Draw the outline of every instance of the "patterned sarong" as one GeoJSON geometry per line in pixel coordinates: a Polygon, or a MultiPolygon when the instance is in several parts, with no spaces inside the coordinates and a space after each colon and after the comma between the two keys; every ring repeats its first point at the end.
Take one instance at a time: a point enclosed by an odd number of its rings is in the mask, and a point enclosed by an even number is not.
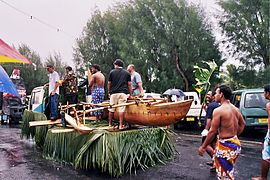
{"type": "MultiPolygon", "coordinates": [[[[94,86],[92,94],[92,103],[94,104],[98,104],[103,102],[104,100],[104,92],[105,94],[104,87],[102,86],[94,86]]],[[[96,117],[101,116],[102,116],[103,112],[103,110],[97,110],[99,111],[95,111],[94,114],[96,117]]],[[[97,109],[100,106],[96,106],[97,109]]]]}
{"type": "Polygon", "coordinates": [[[228,179],[233,180],[234,178],[234,165],[241,151],[241,145],[239,140],[237,136],[234,136],[234,137],[226,139],[218,139],[216,143],[215,156],[215,162],[218,179],[228,179]]]}
{"type": "Polygon", "coordinates": [[[270,146],[268,144],[269,140],[268,136],[269,138],[269,129],[267,133],[268,134],[266,134],[263,146],[262,153],[262,159],[270,163],[270,146]]]}

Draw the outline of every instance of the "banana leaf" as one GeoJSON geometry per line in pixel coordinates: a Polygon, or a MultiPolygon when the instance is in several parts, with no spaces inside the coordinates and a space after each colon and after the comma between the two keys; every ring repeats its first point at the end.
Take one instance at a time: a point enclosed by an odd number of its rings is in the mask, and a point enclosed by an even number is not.
{"type": "MultiPolygon", "coordinates": [[[[211,77],[218,66],[217,65],[214,60],[213,61],[205,62],[207,61],[202,61],[202,63],[206,64],[208,67],[208,69],[200,67],[197,65],[194,66],[194,70],[193,70],[195,77],[195,79],[197,83],[194,85],[193,85],[195,89],[201,93],[201,91],[203,91],[207,93],[209,90],[211,85],[210,80],[211,77]]],[[[206,100],[206,96],[204,96],[202,103],[203,104],[204,104],[206,100]]],[[[201,119],[202,110],[203,106],[200,111],[200,114],[199,119],[201,119]]]]}

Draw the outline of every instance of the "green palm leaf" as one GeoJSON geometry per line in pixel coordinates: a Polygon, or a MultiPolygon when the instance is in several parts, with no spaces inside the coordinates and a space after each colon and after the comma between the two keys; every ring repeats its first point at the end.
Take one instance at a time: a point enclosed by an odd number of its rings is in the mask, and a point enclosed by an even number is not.
{"type": "Polygon", "coordinates": [[[48,130],[45,143],[44,152],[44,156],[50,159],[55,159],[74,164],[75,168],[86,169],[97,168],[104,172],[108,173],[113,176],[119,177],[126,173],[136,173],[137,169],[141,169],[144,170],[159,163],[163,164],[172,157],[175,151],[167,130],[159,128],[146,128],[148,129],[131,130],[127,131],[113,132],[101,131],[92,133],[87,135],[83,135],[75,132],[69,133],[52,134],[50,130],[48,130]],[[75,154],[73,157],[68,157],[70,153],[75,154]]]}
{"type": "Polygon", "coordinates": [[[25,137],[28,139],[30,138],[34,138],[35,140],[36,145],[42,148],[43,147],[46,136],[46,135],[48,128],[49,127],[29,127],[29,122],[34,121],[48,120],[44,113],[39,113],[26,110],[25,110],[23,115],[23,119],[21,129],[21,136],[22,138],[25,137]]]}

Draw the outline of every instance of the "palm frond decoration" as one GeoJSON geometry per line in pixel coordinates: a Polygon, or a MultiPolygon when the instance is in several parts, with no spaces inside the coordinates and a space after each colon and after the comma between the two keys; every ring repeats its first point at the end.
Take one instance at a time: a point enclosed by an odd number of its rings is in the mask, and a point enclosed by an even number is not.
{"type": "Polygon", "coordinates": [[[46,114],[31,111],[25,110],[23,115],[23,119],[21,129],[21,135],[22,137],[26,137],[27,139],[32,138],[36,139],[35,140],[36,145],[40,147],[44,147],[43,146],[48,128],[47,126],[45,127],[29,127],[29,122],[34,121],[48,120],[46,119],[48,118],[44,115],[46,114]]]}
{"type": "MultiPolygon", "coordinates": [[[[213,61],[205,62],[207,61],[203,61],[201,62],[207,65],[208,65],[208,69],[206,68],[198,67],[200,66],[196,65],[194,67],[193,73],[194,72],[196,83],[197,81],[196,85],[193,85],[196,90],[200,93],[203,91],[207,93],[209,90],[211,85],[210,80],[211,77],[218,66],[217,65],[213,59],[213,61]]],[[[202,103],[205,103],[206,99],[206,96],[204,96],[202,103]]],[[[199,119],[201,119],[201,116],[202,110],[201,108],[200,115],[199,119]]]]}
{"type": "Polygon", "coordinates": [[[34,137],[36,145],[41,148],[43,148],[45,141],[47,132],[49,128],[49,126],[39,126],[41,127],[36,127],[36,131],[35,138],[34,137]]]}
{"type": "Polygon", "coordinates": [[[21,136],[22,138],[25,137],[28,139],[30,138],[34,138],[35,134],[35,128],[30,128],[29,126],[29,122],[33,120],[34,120],[34,113],[30,112],[32,111],[24,110],[22,121],[21,128],[21,136]]]}
{"type": "Polygon", "coordinates": [[[171,139],[169,130],[160,128],[148,128],[144,129],[140,129],[116,132],[100,131],[95,132],[86,135],[75,132],[59,133],[53,134],[49,129],[48,131],[44,145],[43,151],[44,157],[51,159],[55,159],[73,164],[75,168],[84,169],[98,169],[111,175],[111,176],[118,177],[126,173],[136,173],[136,169],[142,169],[144,170],[159,163],[163,164],[167,161],[173,158],[175,150],[171,139]]]}
{"type": "MultiPolygon", "coordinates": [[[[76,132],[58,133],[51,133],[51,131],[49,130],[46,137],[43,148],[43,156],[48,159],[53,159],[73,164],[76,154],[80,147],[81,146],[74,146],[74,141],[80,134],[76,132]]],[[[78,143],[77,141],[76,144],[78,143]]]]}
{"type": "MultiPolygon", "coordinates": [[[[157,164],[164,164],[173,158],[175,152],[175,148],[172,143],[171,134],[169,130],[161,128],[149,128],[115,132],[102,131],[98,131],[88,134],[81,134],[75,131],[62,133],[52,133],[52,126],[46,126],[33,128],[29,128],[29,122],[36,120],[46,120],[46,116],[41,113],[37,113],[29,111],[25,111],[24,120],[22,126],[22,134],[27,137],[32,137],[35,139],[36,145],[42,148],[44,157],[48,159],[54,159],[63,162],[69,163],[80,169],[99,169],[103,172],[107,173],[114,177],[118,177],[123,175],[126,173],[135,173],[139,169],[145,170],[148,168],[157,164]]],[[[107,122],[104,121],[100,124],[90,123],[86,124],[91,127],[107,126],[107,122]]]]}
{"type": "Polygon", "coordinates": [[[23,116],[21,128],[21,135],[22,137],[26,137],[27,139],[32,138],[34,138],[36,134],[36,128],[34,127],[29,127],[29,122],[34,121],[48,120],[47,119],[45,115],[46,114],[31,111],[27,110],[25,110],[23,116]]]}

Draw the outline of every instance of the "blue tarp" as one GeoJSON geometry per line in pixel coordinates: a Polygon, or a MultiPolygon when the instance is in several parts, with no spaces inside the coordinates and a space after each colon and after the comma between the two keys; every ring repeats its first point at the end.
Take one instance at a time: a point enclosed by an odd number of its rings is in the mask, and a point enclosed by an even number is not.
{"type": "Polygon", "coordinates": [[[3,92],[15,95],[19,97],[18,91],[17,90],[15,86],[4,69],[2,68],[4,67],[0,66],[0,92],[3,92]]]}

